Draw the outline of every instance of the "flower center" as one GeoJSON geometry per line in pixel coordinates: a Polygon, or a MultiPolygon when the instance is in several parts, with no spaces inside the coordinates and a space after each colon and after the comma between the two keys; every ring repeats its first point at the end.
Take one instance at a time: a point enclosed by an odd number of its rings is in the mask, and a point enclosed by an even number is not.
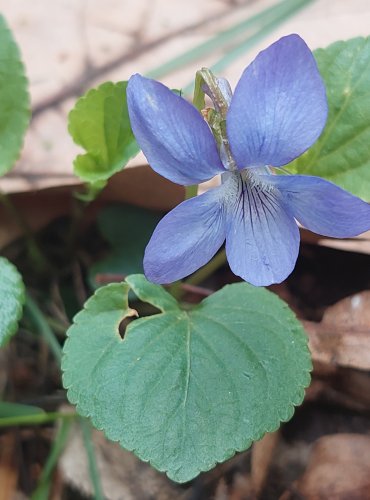
{"type": "Polygon", "coordinates": [[[259,167],[245,168],[239,172],[243,182],[247,184],[252,188],[259,188],[264,191],[270,192],[274,190],[274,186],[268,180],[268,176],[272,175],[271,168],[267,166],[262,166],[264,167],[259,167]]]}
{"type": "Polygon", "coordinates": [[[274,193],[276,189],[273,184],[268,182],[268,176],[272,175],[269,167],[257,167],[255,168],[246,168],[242,170],[231,171],[227,172],[222,175],[222,182],[225,186],[226,202],[237,199],[245,193],[253,192],[257,195],[264,193],[266,195],[269,193],[274,193]]]}

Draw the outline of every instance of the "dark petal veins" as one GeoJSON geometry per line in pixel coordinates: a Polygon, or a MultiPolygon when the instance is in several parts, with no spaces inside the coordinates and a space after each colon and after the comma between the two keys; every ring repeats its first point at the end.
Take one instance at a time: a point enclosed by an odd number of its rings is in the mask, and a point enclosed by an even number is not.
{"type": "Polygon", "coordinates": [[[228,198],[226,221],[227,232],[226,237],[226,253],[232,271],[245,280],[257,286],[265,286],[283,281],[293,270],[299,252],[299,231],[296,223],[292,215],[286,207],[278,191],[263,185],[259,186],[243,180],[240,174],[234,174],[230,181],[235,183],[228,188],[230,192],[234,189],[235,195],[228,198]]]}
{"type": "Polygon", "coordinates": [[[279,40],[260,53],[246,69],[236,87],[227,116],[227,132],[233,155],[240,168],[268,165],[283,166],[299,156],[316,141],[324,127],[327,116],[327,105],[325,88],[312,53],[302,39],[297,35],[290,35],[279,40]]]}
{"type": "Polygon", "coordinates": [[[191,185],[210,179],[218,173],[224,172],[224,168],[219,157],[216,142],[207,124],[195,107],[163,85],[153,80],[145,78],[139,75],[135,75],[130,78],[127,89],[127,95],[128,107],[132,129],[139,145],[152,168],[161,175],[178,184],[191,185]]]}

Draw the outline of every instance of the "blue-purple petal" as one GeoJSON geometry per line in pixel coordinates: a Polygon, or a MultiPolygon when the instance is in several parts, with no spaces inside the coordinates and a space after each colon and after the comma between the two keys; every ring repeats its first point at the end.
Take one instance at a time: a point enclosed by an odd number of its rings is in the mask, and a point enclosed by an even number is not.
{"type": "Polygon", "coordinates": [[[313,144],[321,133],[327,119],[327,104],[325,88],[312,53],[302,39],[297,35],[290,35],[279,40],[260,53],[246,69],[236,87],[227,116],[227,131],[232,152],[239,168],[268,165],[283,166],[299,156],[313,144]]]}
{"type": "Polygon", "coordinates": [[[224,214],[222,204],[222,186],[183,202],[170,212],[159,222],[145,251],[144,264],[144,271],[147,278],[154,283],[163,284],[174,282],[194,272],[205,264],[214,256],[225,240],[224,214]]]}
{"type": "Polygon", "coordinates": [[[299,251],[299,230],[294,218],[286,208],[278,190],[261,189],[261,187],[252,187],[239,179],[236,187],[231,185],[230,194],[230,201],[228,205],[226,224],[227,228],[226,241],[226,251],[228,262],[233,273],[250,283],[257,286],[265,286],[283,281],[293,270],[299,251]],[[237,190],[236,197],[233,191],[237,190]]]}
{"type": "Polygon", "coordinates": [[[318,234],[331,237],[343,238],[356,236],[370,229],[370,205],[334,184],[319,177],[299,175],[275,175],[269,176],[268,181],[274,184],[282,194],[294,216],[304,227],[318,234]]]}
{"type": "Polygon", "coordinates": [[[130,78],[127,89],[127,102],[132,129],[138,143],[152,168],[159,174],[176,183],[186,185],[196,184],[209,179],[218,173],[223,172],[224,168],[219,157],[216,142],[207,124],[195,107],[160,83],[136,74],[130,78]]]}

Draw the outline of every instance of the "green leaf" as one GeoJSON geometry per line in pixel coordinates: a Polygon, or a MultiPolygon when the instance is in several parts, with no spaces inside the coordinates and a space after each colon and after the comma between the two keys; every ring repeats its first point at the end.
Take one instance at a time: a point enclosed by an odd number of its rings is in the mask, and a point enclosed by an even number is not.
{"type": "Polygon", "coordinates": [[[4,401],[0,401],[0,418],[23,417],[31,416],[36,415],[41,415],[45,414],[44,410],[38,407],[34,406],[15,403],[6,402],[4,401]]]}
{"type": "Polygon", "coordinates": [[[144,302],[148,302],[163,312],[168,311],[179,311],[179,305],[175,298],[167,292],[161,287],[150,282],[141,274],[127,276],[126,281],[135,293],[137,297],[144,302]]]}
{"type": "Polygon", "coordinates": [[[329,109],[329,114],[326,126],[321,136],[311,149],[287,167],[290,170],[303,174],[321,176],[337,184],[365,200],[370,201],[370,155],[369,151],[370,137],[370,38],[356,38],[348,41],[339,41],[324,49],[318,49],[314,53],[321,74],[326,85],[329,109]]]}
{"type": "Polygon", "coordinates": [[[121,170],[131,158],[140,151],[132,132],[128,112],[126,97],[127,82],[119,82],[115,84],[107,81],[96,89],[92,89],[84,96],[78,100],[74,108],[69,115],[69,131],[75,143],[83,147],[87,153],[83,155],[78,155],[74,162],[75,173],[85,182],[107,181],[113,174],[121,170]]]}
{"type": "Polygon", "coordinates": [[[293,403],[297,404],[302,398],[302,389],[308,382],[307,372],[310,367],[304,336],[298,323],[281,301],[268,292],[244,284],[232,285],[211,297],[189,315],[179,310],[171,297],[159,287],[147,283],[142,277],[133,276],[127,279],[138,296],[160,308],[164,314],[137,321],[129,327],[123,343],[117,333],[120,320],[127,315],[127,285],[117,284],[102,289],[88,302],[86,310],[79,314],[69,334],[63,367],[65,371],[64,381],[69,390],[70,400],[78,403],[81,414],[91,415],[96,425],[103,428],[112,439],[120,440],[122,444],[169,474],[175,480],[184,481],[231,455],[234,450],[243,449],[267,430],[273,430],[280,420],[291,417],[293,403]],[[101,332],[95,322],[102,313],[107,313],[101,320],[101,332]],[[119,305],[107,312],[103,303],[119,305]],[[157,289],[161,299],[155,297],[157,289]]]}
{"type": "Polygon", "coordinates": [[[98,290],[76,317],[68,333],[62,366],[64,373],[63,380],[70,402],[77,404],[78,413],[91,418],[96,427],[104,430],[108,437],[130,450],[177,482],[185,482],[248,447],[265,433],[277,429],[281,421],[286,421],[293,415],[294,407],[302,401],[305,387],[309,384],[311,364],[306,337],[300,324],[286,304],[269,291],[243,283],[230,285],[206,299],[190,312],[183,311],[170,295],[160,287],[149,283],[141,276],[129,276],[126,283],[112,284],[98,290]],[[128,325],[123,341],[118,332],[120,321],[132,314],[127,305],[128,283],[139,298],[159,308],[162,313],[133,321],[128,325]]]}
{"type": "Polygon", "coordinates": [[[4,346],[8,341],[12,335],[16,333],[19,319],[21,318],[23,305],[25,300],[25,292],[22,278],[15,267],[7,259],[0,257],[0,334],[0,346],[4,346]]]}
{"type": "Polygon", "coordinates": [[[29,123],[30,115],[30,106],[28,90],[28,85],[23,64],[21,60],[20,53],[17,45],[13,38],[4,18],[0,15],[0,175],[4,174],[10,170],[18,157],[23,143],[23,137],[29,123]]]}
{"type": "Polygon", "coordinates": [[[160,287],[147,282],[144,276],[128,276],[127,281],[139,298],[159,308],[162,313],[130,322],[123,341],[118,332],[120,322],[126,317],[134,315],[127,305],[128,283],[112,284],[98,290],[76,317],[68,333],[62,366],[64,373],[63,382],[68,391],[68,399],[77,405],[78,412],[91,418],[96,427],[103,430],[109,437],[168,475],[174,481],[185,482],[250,446],[253,441],[278,428],[280,422],[288,420],[293,415],[294,407],[302,401],[305,387],[309,384],[311,364],[306,337],[300,324],[286,305],[271,292],[242,283],[227,286],[205,300],[190,312],[183,311],[172,297],[160,287]]]}
{"type": "Polygon", "coordinates": [[[98,286],[100,281],[95,278],[99,275],[122,275],[126,276],[130,274],[143,272],[143,260],[145,248],[155,228],[162,216],[161,213],[130,205],[121,204],[108,206],[101,210],[98,216],[98,226],[100,231],[103,236],[111,246],[111,250],[107,256],[100,261],[94,264],[90,270],[90,280],[94,289],[98,286]]]}

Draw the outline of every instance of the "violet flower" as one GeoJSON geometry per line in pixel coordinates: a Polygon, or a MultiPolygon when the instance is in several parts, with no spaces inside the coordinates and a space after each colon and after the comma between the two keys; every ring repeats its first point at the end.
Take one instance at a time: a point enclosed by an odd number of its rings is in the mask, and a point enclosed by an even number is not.
{"type": "Polygon", "coordinates": [[[317,177],[302,175],[274,175],[273,167],[282,167],[298,157],[314,143],[321,133],[327,119],[327,103],[324,85],[311,52],[303,40],[296,34],[281,39],[259,54],[253,62],[245,69],[232,97],[224,80],[219,79],[219,89],[228,105],[225,134],[222,141],[217,142],[208,124],[195,107],[160,83],[137,75],[131,77],[127,90],[128,106],[133,132],[149,163],[156,172],[177,184],[190,185],[205,181],[221,173],[222,181],[220,186],[194,198],[184,201],[162,219],[155,230],[145,252],[144,268],[147,278],[154,283],[170,283],[191,274],[210,260],[226,240],[226,254],[231,270],[246,281],[259,286],[282,282],[292,271],[299,252],[299,231],[296,220],[308,229],[322,235],[341,238],[354,236],[370,229],[370,206],[332,183],[317,177]]]}

